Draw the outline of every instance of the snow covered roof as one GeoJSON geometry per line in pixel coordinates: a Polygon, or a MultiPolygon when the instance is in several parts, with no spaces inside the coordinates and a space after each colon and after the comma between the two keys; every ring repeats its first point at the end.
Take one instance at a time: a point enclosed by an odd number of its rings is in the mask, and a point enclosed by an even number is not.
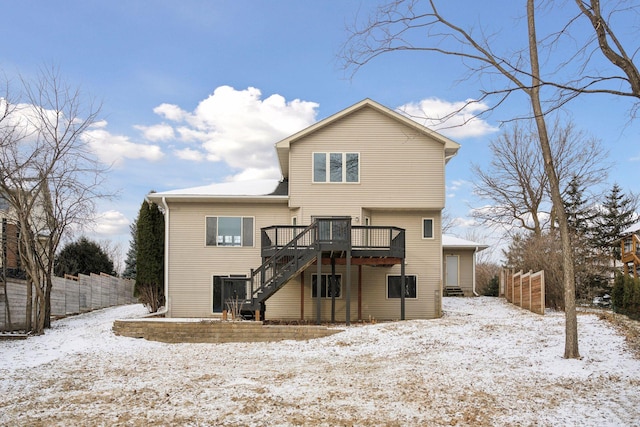
{"type": "Polygon", "coordinates": [[[213,183],[208,185],[148,194],[150,199],[158,199],[163,197],[170,198],[207,198],[211,197],[218,198],[275,197],[287,197],[287,182],[274,179],[266,179],[262,180],[242,181],[235,182],[213,183]]]}
{"type": "Polygon", "coordinates": [[[639,221],[623,231],[622,234],[625,235],[633,233],[640,232],[640,221],[639,221]]]}
{"type": "Polygon", "coordinates": [[[488,245],[483,244],[464,239],[452,235],[444,234],[442,236],[442,246],[445,248],[452,248],[465,249],[463,248],[476,249],[476,248],[480,251],[488,248],[488,245]]]}

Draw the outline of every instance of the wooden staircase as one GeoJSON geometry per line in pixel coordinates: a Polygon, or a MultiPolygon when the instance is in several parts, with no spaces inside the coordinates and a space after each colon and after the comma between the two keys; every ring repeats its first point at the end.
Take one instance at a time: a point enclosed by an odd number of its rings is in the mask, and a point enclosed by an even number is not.
{"type": "Polygon", "coordinates": [[[251,286],[251,294],[242,309],[255,311],[260,310],[263,303],[289,281],[313,263],[317,256],[319,248],[317,242],[317,223],[316,221],[298,234],[288,243],[263,262],[261,266],[251,272],[250,282],[251,286]]]}
{"type": "Polygon", "coordinates": [[[448,297],[464,297],[464,293],[462,289],[458,286],[445,286],[443,292],[443,296],[448,297]]]}

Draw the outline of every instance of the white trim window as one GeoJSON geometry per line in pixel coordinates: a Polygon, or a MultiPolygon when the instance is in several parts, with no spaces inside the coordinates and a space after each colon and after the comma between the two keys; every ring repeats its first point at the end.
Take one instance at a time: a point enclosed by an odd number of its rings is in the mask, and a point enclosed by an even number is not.
{"type": "Polygon", "coordinates": [[[422,221],[422,238],[425,239],[433,239],[434,237],[434,219],[432,218],[423,218],[422,221]]]}
{"type": "Polygon", "coordinates": [[[241,247],[254,247],[254,217],[248,217],[214,216],[207,216],[206,221],[205,242],[206,246],[241,247]]]}
{"type": "MultiPolygon", "coordinates": [[[[321,298],[332,298],[331,287],[331,274],[326,274],[322,273],[321,276],[321,298]]],[[[336,274],[336,280],[335,289],[336,293],[335,298],[341,298],[341,274],[336,274]]],[[[313,273],[312,276],[312,298],[317,298],[317,274],[313,273]]]]}
{"type": "MultiPolygon", "coordinates": [[[[387,275],[387,299],[401,298],[401,275],[387,275]]],[[[416,275],[405,275],[405,298],[412,299],[417,299],[417,279],[416,275]]]]}
{"type": "Polygon", "coordinates": [[[313,183],[359,183],[359,153],[341,152],[315,152],[312,154],[313,174],[313,183]]]}

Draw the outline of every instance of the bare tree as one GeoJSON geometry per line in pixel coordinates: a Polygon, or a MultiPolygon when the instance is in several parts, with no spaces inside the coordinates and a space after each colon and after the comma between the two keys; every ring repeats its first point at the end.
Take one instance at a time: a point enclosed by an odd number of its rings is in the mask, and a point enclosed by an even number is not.
{"type": "Polygon", "coordinates": [[[511,230],[514,226],[526,229],[540,236],[545,225],[543,206],[545,199],[545,190],[548,181],[544,172],[540,152],[535,133],[517,124],[490,142],[489,146],[492,156],[490,164],[486,167],[481,167],[476,164],[472,164],[473,173],[478,179],[475,184],[474,192],[481,198],[490,200],[493,204],[488,208],[473,210],[473,216],[483,224],[504,226],[507,231],[511,230]]]}
{"type": "MultiPolygon", "coordinates": [[[[582,17],[587,18],[594,31],[591,35],[587,36],[583,51],[588,51],[595,42],[603,55],[616,70],[623,74],[617,74],[605,75],[598,72],[591,74],[583,73],[577,84],[562,86],[563,91],[574,96],[584,93],[605,93],[627,97],[640,98],[640,72],[634,61],[638,48],[638,39],[635,31],[630,32],[631,38],[626,40],[627,46],[621,37],[621,33],[614,28],[616,24],[615,20],[616,16],[637,14],[640,6],[623,2],[608,2],[614,6],[604,13],[599,0],[574,0],[582,17]]],[[[593,58],[589,55],[589,61],[593,58]]],[[[586,63],[582,69],[586,69],[586,63]]]]}
{"type": "Polygon", "coordinates": [[[546,177],[548,181],[552,203],[558,223],[562,245],[562,257],[565,315],[565,358],[579,358],[575,299],[575,282],[573,268],[573,257],[566,215],[563,204],[559,178],[545,115],[562,104],[556,103],[544,109],[541,89],[550,83],[543,80],[540,68],[539,49],[542,44],[536,33],[536,10],[534,0],[528,0],[526,4],[526,26],[524,32],[527,42],[519,51],[497,54],[493,41],[495,36],[484,29],[474,32],[472,28],[467,30],[450,21],[439,12],[434,0],[423,2],[398,0],[386,5],[379,7],[364,26],[352,28],[352,32],[343,49],[343,58],[346,68],[356,71],[375,58],[388,52],[409,51],[438,54],[457,57],[467,66],[471,75],[488,76],[486,80],[494,89],[481,91],[480,100],[494,99],[492,110],[499,106],[511,95],[517,93],[525,95],[530,107],[530,114],[535,124],[546,177]]]}
{"type": "MultiPolygon", "coordinates": [[[[537,131],[526,124],[516,123],[491,142],[489,146],[492,156],[490,164],[486,168],[473,163],[472,170],[477,178],[474,191],[480,198],[491,200],[492,206],[473,210],[473,216],[483,224],[503,226],[508,233],[521,228],[532,232],[539,237],[545,228],[553,224],[553,217],[548,186],[548,180],[544,170],[537,131]]],[[[563,125],[556,119],[550,136],[552,143],[553,157],[564,200],[571,178],[579,175],[582,186],[589,187],[605,182],[610,165],[606,160],[608,153],[597,139],[590,137],[577,130],[572,122],[563,125]]]]}
{"type": "MultiPolygon", "coordinates": [[[[9,195],[8,200],[20,230],[20,253],[22,265],[26,272],[29,284],[35,291],[35,324],[27,326],[35,333],[42,333],[50,324],[51,294],[54,256],[64,235],[74,227],[85,225],[94,217],[96,199],[107,197],[103,184],[106,169],[98,162],[81,136],[95,122],[99,109],[85,103],[79,91],[65,84],[55,68],[43,69],[38,78],[32,81],[21,79],[21,96],[15,101],[7,97],[3,99],[7,113],[3,118],[0,134],[2,149],[0,156],[0,191],[9,195]]],[[[29,322],[32,316],[28,313],[29,322]]]]}

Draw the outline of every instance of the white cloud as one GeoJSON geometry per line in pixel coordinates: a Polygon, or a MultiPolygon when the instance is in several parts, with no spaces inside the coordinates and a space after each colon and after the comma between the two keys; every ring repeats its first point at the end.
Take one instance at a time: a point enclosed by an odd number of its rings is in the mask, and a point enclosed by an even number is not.
{"type": "Polygon", "coordinates": [[[175,138],[174,129],[169,124],[161,124],[150,126],[144,126],[138,125],[133,127],[142,131],[144,138],[150,141],[154,142],[171,140],[175,138]]]}
{"type": "Polygon", "coordinates": [[[471,218],[459,217],[457,217],[452,220],[452,226],[458,228],[468,228],[475,227],[477,224],[478,226],[477,221],[471,218]]]}
{"type": "Polygon", "coordinates": [[[153,109],[154,113],[155,113],[168,120],[178,122],[183,120],[188,113],[185,112],[176,105],[164,103],[153,109]]]}
{"type": "Polygon", "coordinates": [[[446,187],[448,191],[456,191],[463,187],[468,185],[470,181],[462,180],[452,180],[446,187]]]}
{"type": "Polygon", "coordinates": [[[95,124],[80,137],[87,143],[90,148],[103,163],[117,165],[121,164],[124,159],[144,159],[152,161],[160,160],[164,155],[159,146],[155,145],[142,144],[131,142],[128,136],[112,134],[105,129],[107,121],[100,121],[95,124]]]}
{"type": "MultiPolygon", "coordinates": [[[[243,171],[231,179],[244,179],[249,176],[254,177],[267,177],[281,176],[276,166],[274,143],[314,123],[316,118],[317,103],[299,100],[287,101],[281,95],[275,94],[263,99],[260,89],[250,87],[244,90],[237,90],[229,86],[220,86],[211,95],[199,103],[193,112],[188,112],[175,105],[165,103],[155,108],[154,112],[170,122],[175,122],[175,133],[179,142],[198,145],[209,161],[223,161],[232,168],[243,171]]],[[[175,153],[183,158],[197,161],[202,158],[196,154],[198,150],[192,147],[184,149],[178,148],[175,153]]]]}
{"type": "Polygon", "coordinates": [[[174,153],[177,157],[183,160],[193,161],[198,162],[205,160],[205,155],[200,151],[189,148],[182,149],[176,150],[175,149],[174,153]]]}
{"type": "Polygon", "coordinates": [[[96,224],[93,231],[97,234],[103,236],[111,236],[130,233],[129,226],[130,223],[126,216],[120,212],[113,210],[109,210],[98,215],[95,219],[96,224]]]}
{"type": "Polygon", "coordinates": [[[469,137],[476,137],[486,135],[498,131],[498,128],[492,126],[485,121],[474,116],[490,108],[484,103],[471,100],[452,102],[446,101],[436,98],[428,98],[415,103],[404,104],[396,110],[421,124],[446,136],[455,139],[461,139],[469,137]]]}

